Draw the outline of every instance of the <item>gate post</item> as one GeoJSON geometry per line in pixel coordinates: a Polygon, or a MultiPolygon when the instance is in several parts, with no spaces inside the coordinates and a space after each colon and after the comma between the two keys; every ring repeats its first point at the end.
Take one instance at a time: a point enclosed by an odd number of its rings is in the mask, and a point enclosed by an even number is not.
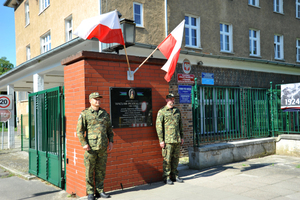
{"type": "Polygon", "coordinates": [[[192,145],[196,146],[196,143],[198,147],[199,146],[198,131],[198,122],[197,118],[198,114],[198,102],[197,85],[197,78],[195,78],[195,84],[192,88],[192,101],[193,117],[193,138],[194,144],[192,145]]]}
{"type": "Polygon", "coordinates": [[[272,137],[274,137],[274,118],[273,103],[273,93],[272,86],[272,82],[270,82],[270,103],[271,109],[270,107],[271,117],[271,129],[272,137]]]}

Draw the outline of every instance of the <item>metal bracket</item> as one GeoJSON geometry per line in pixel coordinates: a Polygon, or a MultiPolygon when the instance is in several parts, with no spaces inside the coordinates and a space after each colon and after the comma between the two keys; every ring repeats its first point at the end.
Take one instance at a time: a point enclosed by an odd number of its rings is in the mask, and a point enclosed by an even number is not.
{"type": "Polygon", "coordinates": [[[127,71],[127,80],[132,81],[134,81],[134,71],[132,74],[132,71],[127,71]]]}

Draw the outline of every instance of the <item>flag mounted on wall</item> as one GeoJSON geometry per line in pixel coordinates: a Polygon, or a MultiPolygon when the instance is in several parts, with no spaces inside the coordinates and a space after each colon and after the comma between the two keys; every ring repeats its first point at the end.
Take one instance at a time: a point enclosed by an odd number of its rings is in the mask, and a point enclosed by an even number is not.
{"type": "Polygon", "coordinates": [[[122,31],[118,15],[117,10],[116,10],[101,15],[83,20],[81,23],[74,32],[74,35],[76,35],[86,40],[87,39],[98,38],[99,41],[103,43],[118,43],[124,46],[124,49],[128,66],[129,72],[131,72],[130,66],[126,50],[126,48],[122,31]]]}
{"type": "Polygon", "coordinates": [[[76,35],[84,39],[92,39],[93,37],[98,38],[99,41],[105,43],[118,43],[122,45],[126,45],[125,44],[122,32],[118,15],[116,10],[101,15],[83,20],[81,23],[74,32],[74,35],[76,35]]]}
{"type": "Polygon", "coordinates": [[[159,44],[158,48],[161,52],[168,60],[165,64],[161,69],[167,72],[167,73],[164,78],[168,83],[171,79],[171,78],[175,71],[180,52],[182,41],[185,20],[183,20],[165,39],[161,44],[159,44]]]}

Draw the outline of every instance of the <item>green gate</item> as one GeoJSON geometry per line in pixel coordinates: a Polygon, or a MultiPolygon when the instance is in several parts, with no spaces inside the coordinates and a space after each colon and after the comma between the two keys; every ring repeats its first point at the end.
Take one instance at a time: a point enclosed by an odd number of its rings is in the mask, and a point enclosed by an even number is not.
{"type": "Polygon", "coordinates": [[[29,173],[33,174],[63,189],[65,185],[64,155],[65,145],[64,116],[64,96],[63,87],[56,87],[51,89],[29,94],[29,166],[29,173]]]}
{"type": "Polygon", "coordinates": [[[194,145],[198,146],[205,143],[213,143],[223,141],[228,141],[240,139],[256,138],[261,137],[266,137],[270,135],[269,110],[267,89],[261,89],[234,87],[208,86],[197,86],[197,79],[195,79],[195,84],[192,89],[192,100],[194,140],[194,145]]]}

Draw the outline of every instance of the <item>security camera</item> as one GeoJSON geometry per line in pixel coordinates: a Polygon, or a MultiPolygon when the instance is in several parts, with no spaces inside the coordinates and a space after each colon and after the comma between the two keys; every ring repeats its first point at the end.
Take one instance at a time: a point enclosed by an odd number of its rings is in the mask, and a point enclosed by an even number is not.
{"type": "Polygon", "coordinates": [[[197,64],[198,66],[202,66],[203,64],[203,62],[202,61],[198,61],[197,64]]]}

